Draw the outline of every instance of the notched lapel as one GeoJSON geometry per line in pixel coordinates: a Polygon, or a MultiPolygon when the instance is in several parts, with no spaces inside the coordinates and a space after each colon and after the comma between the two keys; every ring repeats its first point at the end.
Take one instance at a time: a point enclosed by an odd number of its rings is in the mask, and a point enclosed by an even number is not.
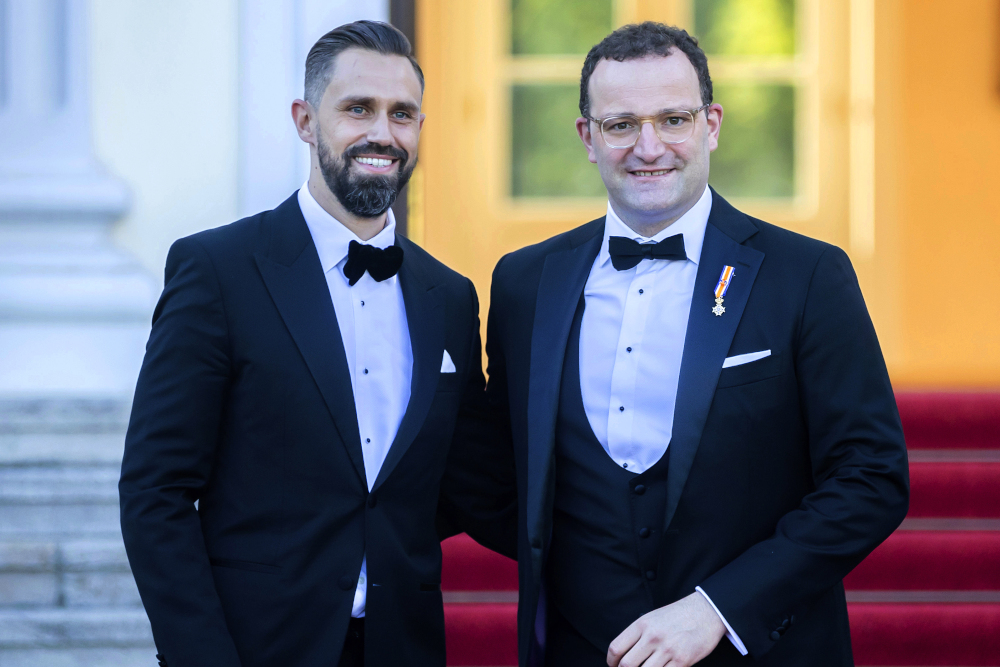
{"type": "MultiPolygon", "coordinates": [[[[672,436],[669,448],[668,495],[664,527],[670,526],[694,460],[722,368],[764,256],[762,252],[740,244],[713,224],[711,217],[707,227],[693,295],[681,364],[672,436]],[[724,301],[725,313],[718,317],[711,311],[714,304],[714,290],[725,265],[734,266],[735,272],[724,301]]],[[[741,215],[723,201],[719,201],[719,208],[727,215],[741,215]]]]}
{"type": "Polygon", "coordinates": [[[339,327],[327,284],[315,248],[310,242],[289,266],[257,253],[255,259],[268,291],[309,369],[332,416],[338,432],[363,483],[366,478],[355,405],[349,370],[339,327]]]}
{"type": "Polygon", "coordinates": [[[551,481],[555,436],[555,430],[562,371],[568,338],[575,312],[603,238],[604,225],[600,224],[594,235],[579,245],[550,253],[545,259],[539,282],[531,341],[529,385],[528,390],[528,469],[527,502],[528,536],[533,549],[539,549],[543,543],[554,487],[551,481]]]}
{"type": "Polygon", "coordinates": [[[410,398],[393,442],[372,488],[373,492],[381,485],[403,457],[423,426],[434,398],[440,376],[445,334],[442,289],[430,282],[413,259],[405,259],[399,273],[399,278],[404,300],[413,359],[410,398]]]}

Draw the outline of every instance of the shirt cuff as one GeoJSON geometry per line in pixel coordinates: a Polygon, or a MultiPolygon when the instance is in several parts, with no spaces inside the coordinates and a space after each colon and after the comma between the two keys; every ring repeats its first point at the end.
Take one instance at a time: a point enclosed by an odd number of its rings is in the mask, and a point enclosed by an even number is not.
{"type": "Polygon", "coordinates": [[[746,656],[748,651],[738,636],[711,599],[699,585],[695,590],[701,594],[706,599],[723,623],[727,631],[726,636],[729,640],[742,656],[746,656]]]}

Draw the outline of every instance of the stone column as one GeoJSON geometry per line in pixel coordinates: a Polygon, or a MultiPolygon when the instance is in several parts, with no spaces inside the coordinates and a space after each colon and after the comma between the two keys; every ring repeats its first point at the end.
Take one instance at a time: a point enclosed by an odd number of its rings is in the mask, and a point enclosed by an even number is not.
{"type": "Polygon", "coordinates": [[[87,16],[87,0],[0,0],[0,399],[129,399],[141,359],[155,296],[155,284],[136,262],[111,244],[110,227],[128,208],[129,194],[123,183],[103,170],[93,155],[89,122],[87,16]]]}
{"type": "Polygon", "coordinates": [[[29,667],[59,665],[140,667],[155,664],[151,632],[128,567],[119,529],[117,485],[128,408],[148,331],[157,286],[136,262],[111,244],[110,227],[127,210],[129,198],[125,185],[102,169],[93,156],[89,121],[86,0],[0,0],[0,664],[29,667]]]}

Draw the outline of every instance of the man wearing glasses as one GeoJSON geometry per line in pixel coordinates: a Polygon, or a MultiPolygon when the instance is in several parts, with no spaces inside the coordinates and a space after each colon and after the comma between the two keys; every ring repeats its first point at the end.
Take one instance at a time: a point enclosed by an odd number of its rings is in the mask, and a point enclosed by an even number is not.
{"type": "MultiPolygon", "coordinates": [[[[741,214],[708,186],[710,155],[719,145],[724,109],[714,102],[705,54],[685,31],[649,22],[618,29],[590,51],[583,66],[578,133],[609,192],[607,216],[502,258],[494,272],[487,341],[490,401],[509,427],[518,485],[520,589],[519,637],[521,665],[643,667],[745,664],[749,657],[768,665],[852,665],[851,646],[842,578],[899,525],[909,505],[905,443],[885,365],[851,263],[841,250],[741,214]]],[[[466,494],[501,493],[512,481],[494,473],[491,484],[464,480],[466,494]]]]}

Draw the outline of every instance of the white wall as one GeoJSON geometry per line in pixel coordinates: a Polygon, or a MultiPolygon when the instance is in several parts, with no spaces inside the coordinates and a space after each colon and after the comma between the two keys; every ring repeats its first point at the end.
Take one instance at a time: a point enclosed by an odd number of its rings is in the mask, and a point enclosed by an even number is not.
{"type": "Polygon", "coordinates": [[[132,207],[115,229],[115,242],[135,255],[160,281],[169,244],[181,236],[233,221],[238,217],[277,205],[305,179],[308,158],[291,125],[290,104],[301,93],[305,54],[317,37],[340,24],[362,18],[388,20],[388,0],[170,0],[166,3],[128,0],[91,0],[91,107],[95,150],[99,161],[128,184],[132,194],[132,207]],[[273,20],[276,10],[288,20],[273,20]]]}
{"type": "Polygon", "coordinates": [[[175,238],[235,220],[237,204],[237,122],[238,69],[237,0],[171,0],[167,3],[126,0],[91,0],[91,100],[93,133],[98,160],[127,183],[133,194],[131,209],[115,229],[116,242],[136,255],[160,280],[167,249],[175,238]]]}

